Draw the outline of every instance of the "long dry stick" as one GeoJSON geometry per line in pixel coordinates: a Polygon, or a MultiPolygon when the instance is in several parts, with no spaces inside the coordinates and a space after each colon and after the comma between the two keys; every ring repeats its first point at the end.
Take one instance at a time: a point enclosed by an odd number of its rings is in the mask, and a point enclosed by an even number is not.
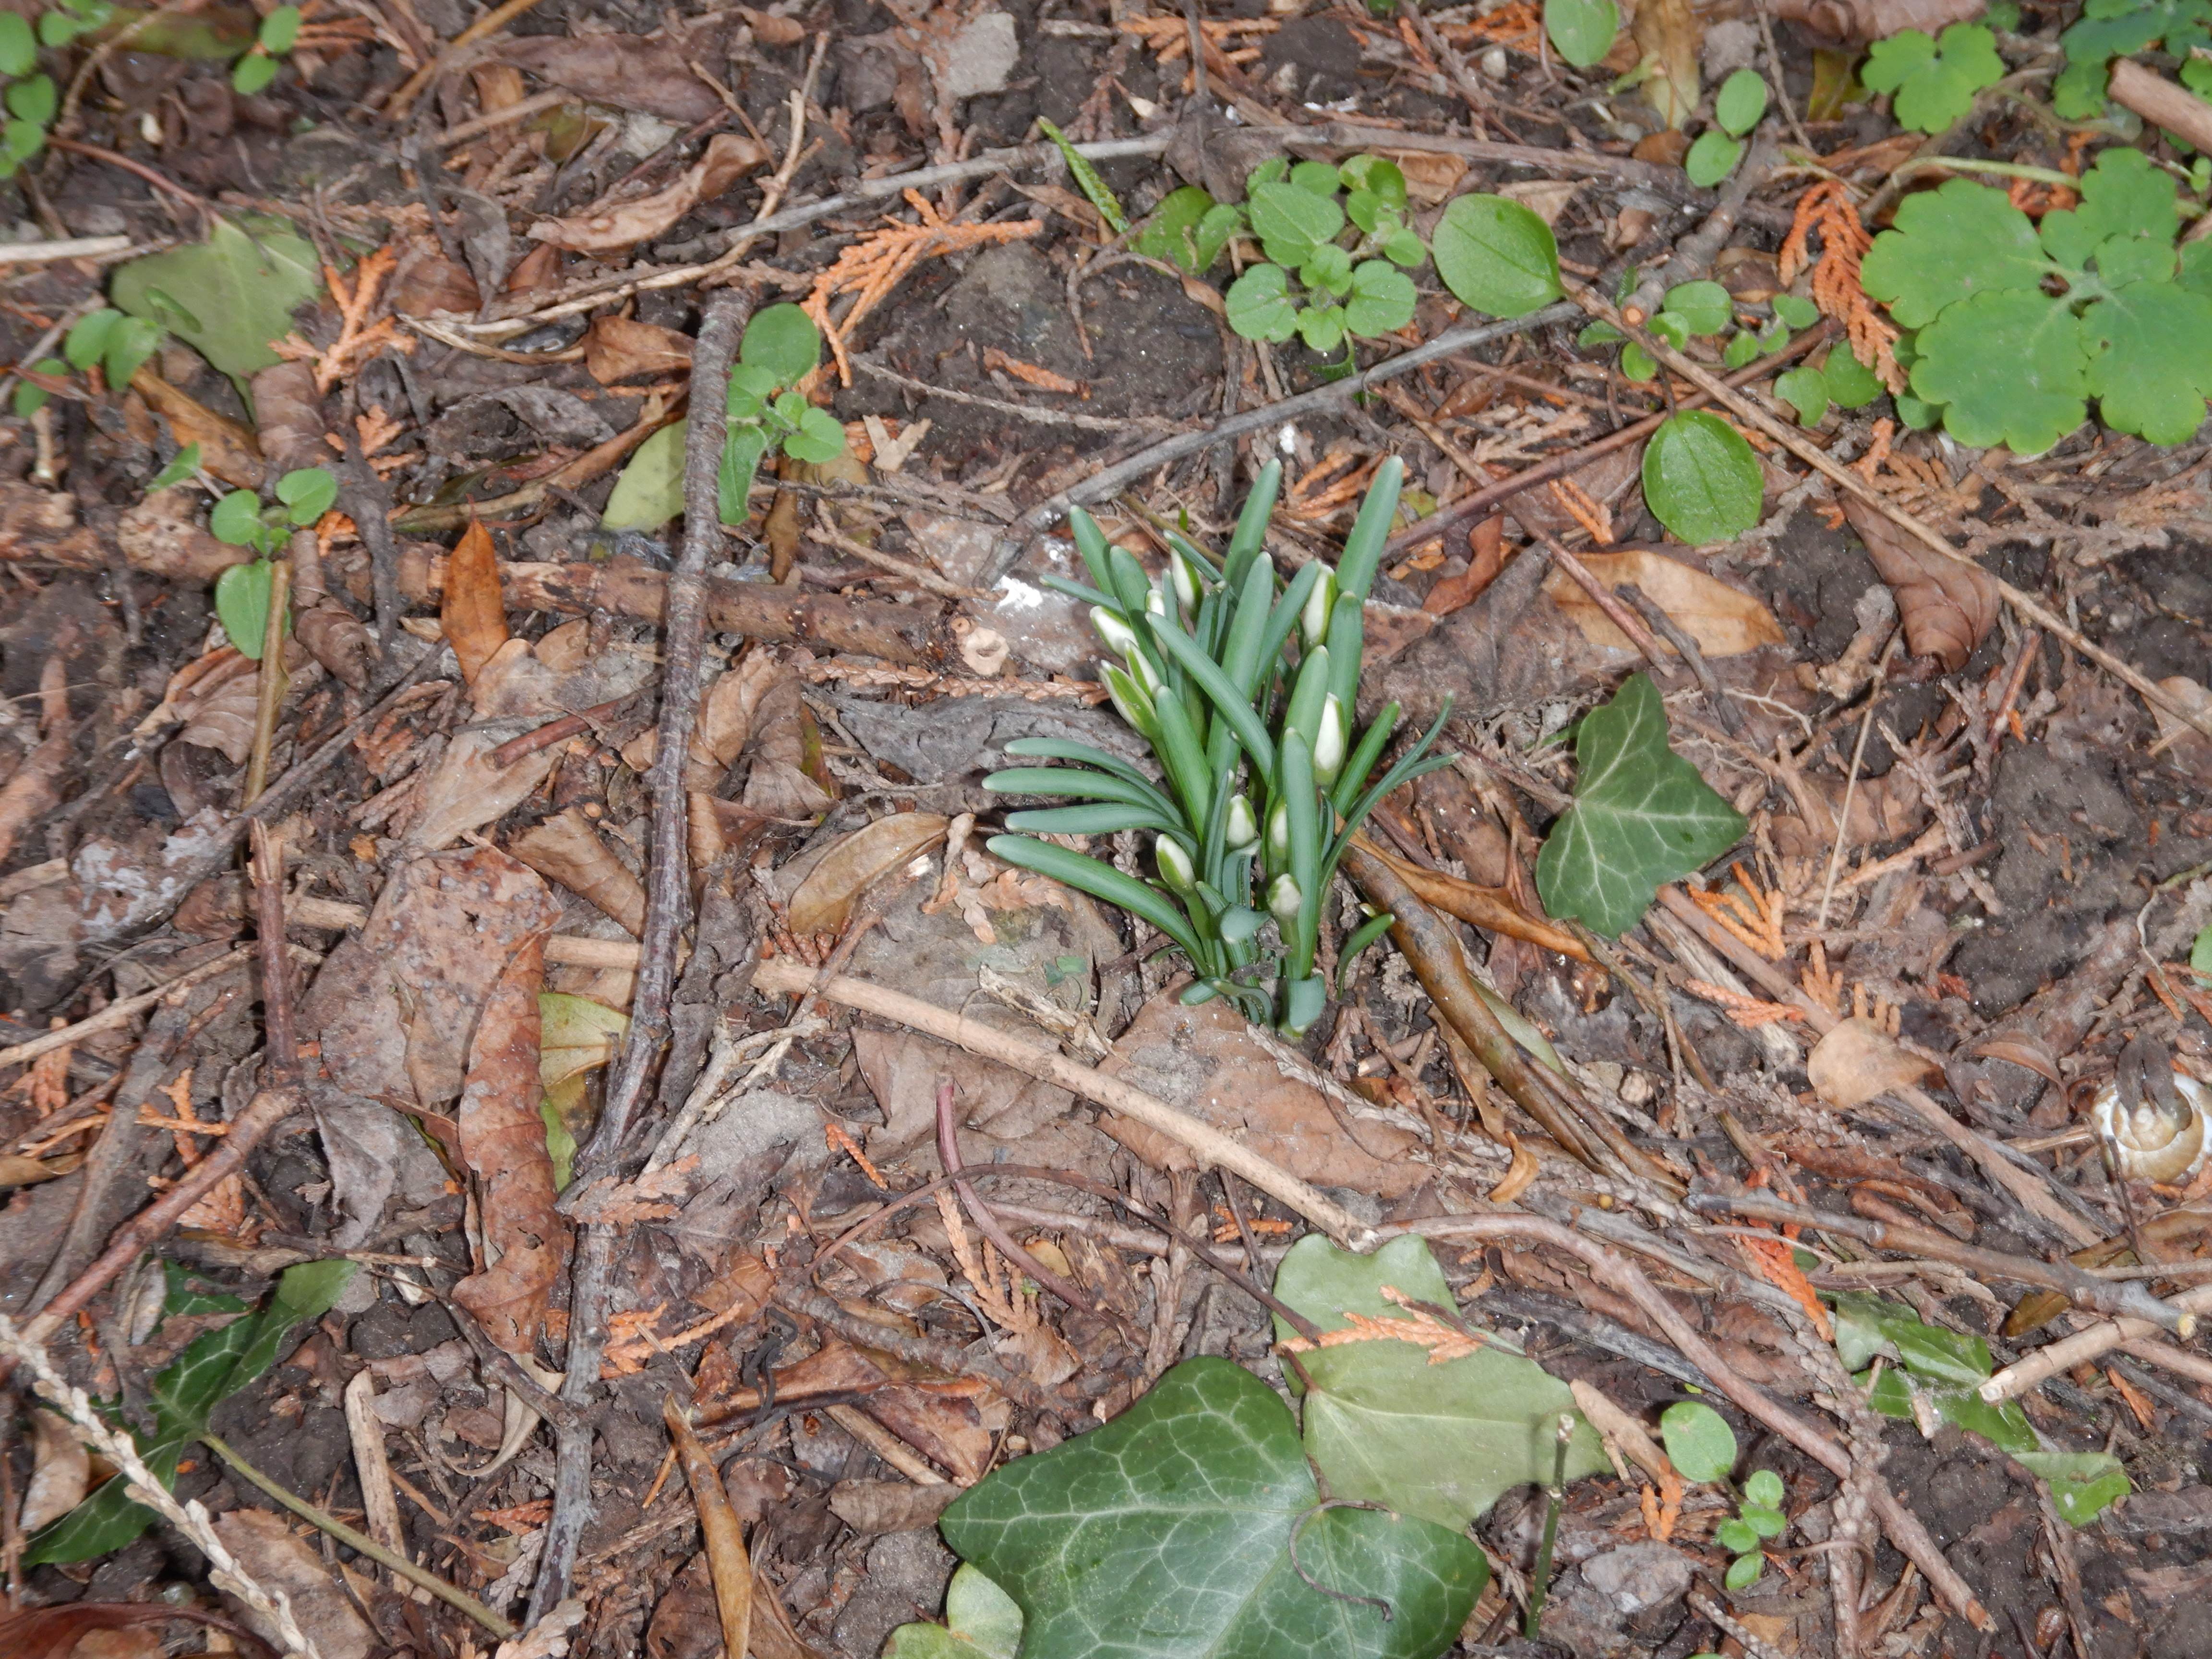
{"type": "Polygon", "coordinates": [[[1826,477],[1850,495],[1876,509],[1938,556],[1973,570],[1993,585],[2015,609],[2128,684],[2147,701],[2212,738],[2212,714],[2184,703],[2123,659],[2087,639],[2033,596],[2009,584],[1952,545],[1945,537],[1834,459],[1815,443],[1722,381],[1705,368],[1641,327],[1626,321],[1622,313],[1593,291],[1577,285],[1568,289],[1572,298],[1591,315],[1616,327],[1652,356],[1826,477]]]}
{"type": "MultiPolygon", "coordinates": [[[[1997,1370],[1978,1388],[1982,1399],[1993,1402],[2015,1397],[2051,1377],[2094,1359],[2114,1348],[2124,1346],[2147,1358],[2156,1356],[2134,1346],[2156,1337],[2160,1328],[2147,1319],[2123,1318],[2097,1323],[2037,1350],[2012,1364],[1997,1370]]],[[[2170,1305],[2192,1315],[2212,1313],[2212,1284],[2185,1290],[2169,1298],[2170,1305]]]]}
{"type": "Polygon", "coordinates": [[[1372,1230],[1310,1185],[1212,1126],[1115,1078],[932,1004],[871,982],[842,975],[818,983],[815,971],[786,957],[762,961],[755,973],[754,988],[765,994],[798,995],[811,991],[823,999],[890,1019],[1058,1085],[1146,1125],[1189,1148],[1204,1162],[1230,1170],[1249,1183],[1266,1192],[1340,1241],[1363,1249],[1377,1241],[1372,1230]]]}
{"type": "MultiPolygon", "coordinates": [[[[1850,1452],[1819,1426],[1772,1400],[1736,1372],[1635,1265],[1607,1248],[1560,1224],[1536,1218],[1498,1215],[1435,1218],[1422,1226],[1427,1236],[1512,1240],[1571,1255],[1584,1262],[1598,1282],[1633,1302],[1686,1358],[1696,1364],[1739,1407],[1844,1480],[1854,1472],[1850,1452]]],[[[1916,1515],[1904,1506],[1879,1475],[1863,1472],[1876,1514],[1899,1550],[1915,1564],[1950,1609],[1985,1632],[1996,1625],[1916,1515]]]]}
{"type": "MultiPolygon", "coordinates": [[[[696,721],[705,627],[707,564],[721,546],[717,483],[727,422],[722,392],[754,302],[749,290],[726,288],[710,299],[695,351],[691,383],[705,391],[692,401],[686,441],[684,540],[679,562],[667,580],[663,675],[654,760],[647,781],[652,804],[647,915],[630,1023],[597,1130],[575,1162],[581,1192],[585,1176],[609,1170],[618,1158],[635,1111],[667,1039],[681,932],[690,908],[687,804],[681,773],[696,721]]],[[[591,1512],[592,1426],[580,1414],[558,1431],[555,1500],[527,1617],[533,1625],[567,1597],[582,1528],[591,1512]]],[[[608,1334],[605,1294],[619,1227],[598,1223],[585,1226],[573,1271],[568,1368],[560,1398],[574,1408],[593,1401],[608,1334]]]]}

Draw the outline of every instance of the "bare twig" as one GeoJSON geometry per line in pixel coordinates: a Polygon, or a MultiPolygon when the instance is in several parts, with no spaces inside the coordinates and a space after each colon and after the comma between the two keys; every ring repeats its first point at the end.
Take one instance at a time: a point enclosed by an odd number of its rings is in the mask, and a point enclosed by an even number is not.
{"type": "MultiPolygon", "coordinates": [[[[726,427],[721,392],[753,305],[749,291],[727,288],[711,298],[695,351],[692,383],[708,391],[693,401],[686,442],[684,540],[680,560],[668,580],[662,685],[653,764],[648,780],[652,816],[646,927],[626,1040],[595,1133],[575,1163],[580,1191],[589,1176],[606,1171],[618,1161],[632,1117],[667,1039],[681,930],[690,905],[686,803],[681,773],[696,721],[705,625],[705,569],[721,545],[717,483],[726,427]]],[[[581,1529],[591,1511],[590,1474],[593,1435],[588,1422],[580,1419],[559,1431],[555,1499],[528,1615],[533,1624],[567,1597],[581,1529]]],[[[593,1223],[584,1227],[574,1271],[567,1370],[560,1397],[574,1408],[593,1399],[608,1332],[604,1303],[618,1227],[593,1223]]]]}

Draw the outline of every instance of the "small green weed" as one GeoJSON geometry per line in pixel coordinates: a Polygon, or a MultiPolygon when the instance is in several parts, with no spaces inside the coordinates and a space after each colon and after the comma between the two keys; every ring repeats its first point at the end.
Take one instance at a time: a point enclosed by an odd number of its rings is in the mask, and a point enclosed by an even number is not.
{"type": "MultiPolygon", "coordinates": [[[[1789,1523],[1781,1508],[1786,1494],[1782,1479],[1770,1469],[1754,1470],[1743,1483],[1736,1515],[1718,1526],[1714,1539],[1734,1557],[1723,1579],[1729,1590],[1743,1589],[1761,1577],[1765,1564],[1763,1543],[1783,1535],[1789,1523]]],[[[1727,1487],[1739,1453],[1733,1430],[1715,1409],[1699,1401],[1680,1401],[1662,1413],[1661,1427],[1668,1456],[1686,1480],[1727,1487]]]]}

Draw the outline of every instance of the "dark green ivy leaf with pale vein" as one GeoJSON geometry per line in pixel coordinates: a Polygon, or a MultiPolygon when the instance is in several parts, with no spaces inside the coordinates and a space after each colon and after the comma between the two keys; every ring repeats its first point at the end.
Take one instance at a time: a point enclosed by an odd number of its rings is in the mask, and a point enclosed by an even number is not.
{"type": "Polygon", "coordinates": [[[1577,919],[1605,936],[1616,938],[1642,918],[1662,884],[1702,867],[1741,836],[1747,821],[1705,782],[1693,765],[1671,750],[1664,702],[1647,676],[1631,676],[1611,702],[1589,712],[1579,726],[1576,743],[1578,777],[1574,805],[1553,826],[1536,865],[1540,896],[1553,917],[1577,919]]]}
{"type": "Polygon", "coordinates": [[[1115,1420],[1046,1453],[1019,1459],[995,1471],[948,1508],[939,1525],[948,1543],[1011,1595],[1024,1612],[1023,1659],[1432,1659],[1453,1643],[1487,1577],[1483,1554],[1468,1538],[1425,1521],[1347,1507],[1324,1509],[1290,1413],[1267,1384],[1230,1361],[1204,1356],[1179,1364],[1115,1420]],[[1346,1595],[1386,1600],[1391,1618],[1370,1602],[1336,1599],[1303,1580],[1290,1556],[1295,1530],[1298,1565],[1316,1583],[1346,1595]]]}

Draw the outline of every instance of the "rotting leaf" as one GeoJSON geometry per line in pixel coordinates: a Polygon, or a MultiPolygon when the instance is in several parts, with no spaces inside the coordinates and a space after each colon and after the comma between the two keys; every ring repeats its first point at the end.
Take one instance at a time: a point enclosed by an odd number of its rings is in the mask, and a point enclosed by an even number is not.
{"type": "MultiPolygon", "coordinates": [[[[1352,1255],[1316,1234],[1294,1244],[1278,1273],[1274,1292],[1328,1334],[1370,1320],[1393,1335],[1335,1345],[1304,1346],[1278,1316],[1276,1337],[1294,1347],[1310,1389],[1304,1389],[1304,1444],[1334,1496],[1365,1499],[1457,1531],[1469,1525],[1511,1486],[1551,1480],[1559,1416],[1575,1410],[1570,1389],[1498,1339],[1488,1340],[1474,1352],[1437,1361],[1443,1350],[1398,1334],[1425,1319],[1437,1337],[1450,1329],[1411,1304],[1455,1310],[1452,1293],[1425,1241],[1412,1236],[1395,1239],[1370,1256],[1352,1255]]],[[[1601,1472],[1607,1466],[1596,1434],[1579,1423],[1567,1457],[1568,1478],[1601,1472]]]]}
{"type": "Polygon", "coordinates": [[[1826,1106],[1850,1110],[1888,1091],[1914,1084],[1933,1069],[1931,1063],[1901,1048],[1888,1034],[1869,1019],[1856,1018],[1844,1020],[1822,1037],[1808,1057],[1807,1071],[1814,1092],[1826,1106]]]}
{"type": "Polygon", "coordinates": [[[1264,1382],[1229,1361],[1204,1356],[1180,1364],[1119,1418],[1055,1449],[1001,1466],[952,1504],[939,1523],[947,1542],[996,1582],[1023,1610],[1025,1659],[1073,1659],[1120,1651],[1165,1659],[1264,1651],[1273,1659],[1430,1659],[1449,1647],[1488,1577],[1486,1561],[1472,1540],[1429,1522],[1350,1508],[1324,1509],[1289,1412],[1264,1382]],[[1316,1586],[1389,1604],[1390,1619],[1368,1602],[1334,1597],[1316,1586]],[[1295,1528],[1299,1569],[1290,1559],[1295,1528]]]}
{"type": "MultiPolygon", "coordinates": [[[[1756,599],[1688,565],[1650,550],[1632,550],[1619,553],[1582,553],[1579,559],[1607,589],[1632,583],[1688,633],[1706,657],[1724,657],[1786,643],[1787,636],[1771,612],[1756,599]]],[[[1625,653],[1635,648],[1580,586],[1556,568],[1545,577],[1545,592],[1572,619],[1591,645],[1625,653]]]]}
{"type": "Polygon", "coordinates": [[[452,646],[466,684],[473,687],[485,664],[509,638],[495,547],[490,533],[480,521],[471,520],[449,557],[441,604],[441,623],[446,640],[452,646]]]}
{"type": "Polygon", "coordinates": [[[545,933],[529,935],[508,959],[485,1000],[470,1048],[466,1081],[456,1115],[463,1153],[479,1182],[488,1267],[456,1285],[453,1298],[474,1314],[493,1340],[514,1354],[533,1353],[552,1286],[566,1258],[568,1222],[553,1207],[557,1193],[539,1104],[540,1018],[537,998],[542,976],[545,933]]]}
{"type": "Polygon", "coordinates": [[[220,371],[242,378],[281,362],[271,343],[293,331],[292,309],[319,296],[323,289],[319,262],[313,246],[279,221],[263,222],[250,231],[234,221],[216,216],[206,241],[134,261],[117,270],[110,289],[115,305],[131,315],[158,325],[199,350],[220,371]]]}
{"type": "Polygon", "coordinates": [[[1584,715],[1576,735],[1577,779],[1575,804],[1553,827],[1540,855],[1536,871],[1540,894],[1552,915],[1579,919],[1601,933],[1616,938],[1639,921],[1662,884],[1698,868],[1726,850],[1745,830],[1747,820],[1706,784],[1694,766],[1671,750],[1663,700],[1646,675],[1630,676],[1612,701],[1584,715]]]}
{"type": "Polygon", "coordinates": [[[928,849],[945,836],[950,820],[940,814],[911,811],[890,814],[843,837],[817,863],[792,896],[787,920],[794,933],[807,934],[834,931],[843,927],[855,899],[877,880],[928,849]]]}
{"type": "MultiPolygon", "coordinates": [[[[350,1281],[358,1265],[347,1260],[304,1262],[286,1269],[261,1312],[200,1334],[180,1357],[155,1377],[152,1388],[154,1428],[140,1443],[141,1457],[165,1486],[172,1486],[184,1449],[204,1433],[217,1405],[259,1378],[276,1363],[297,1324],[319,1318],[332,1306],[350,1281]]],[[[154,1523],[157,1516],[129,1497],[125,1479],[113,1476],[76,1507],[31,1539],[23,1559],[25,1565],[89,1560],[122,1547],[154,1523]]]]}
{"type": "Polygon", "coordinates": [[[765,146],[750,137],[725,133],[712,137],[703,155],[673,183],[653,193],[595,208],[572,216],[539,221],[530,227],[529,234],[537,240],[578,252],[601,254],[620,252],[664,233],[701,204],[721,197],[746,173],[766,164],[769,158],[765,146]]]}
{"type": "Polygon", "coordinates": [[[627,379],[645,374],[663,375],[688,374],[694,344],[690,337],[673,330],[627,318],[605,314],[594,319],[582,343],[586,371],[603,386],[612,386],[627,379]]]}
{"type": "Polygon", "coordinates": [[[1922,549],[1879,511],[1847,495],[1841,503],[1848,522],[1864,544],[1870,561],[1896,598],[1908,648],[1913,654],[1936,658],[1947,672],[1957,672],[1996,623],[2001,598],[1995,581],[1978,568],[1922,549]]]}
{"type": "Polygon", "coordinates": [[[601,526],[609,530],[655,531],[683,513],[686,422],[680,419],[652,434],[637,447],[618,477],[601,516],[601,526]]]}

